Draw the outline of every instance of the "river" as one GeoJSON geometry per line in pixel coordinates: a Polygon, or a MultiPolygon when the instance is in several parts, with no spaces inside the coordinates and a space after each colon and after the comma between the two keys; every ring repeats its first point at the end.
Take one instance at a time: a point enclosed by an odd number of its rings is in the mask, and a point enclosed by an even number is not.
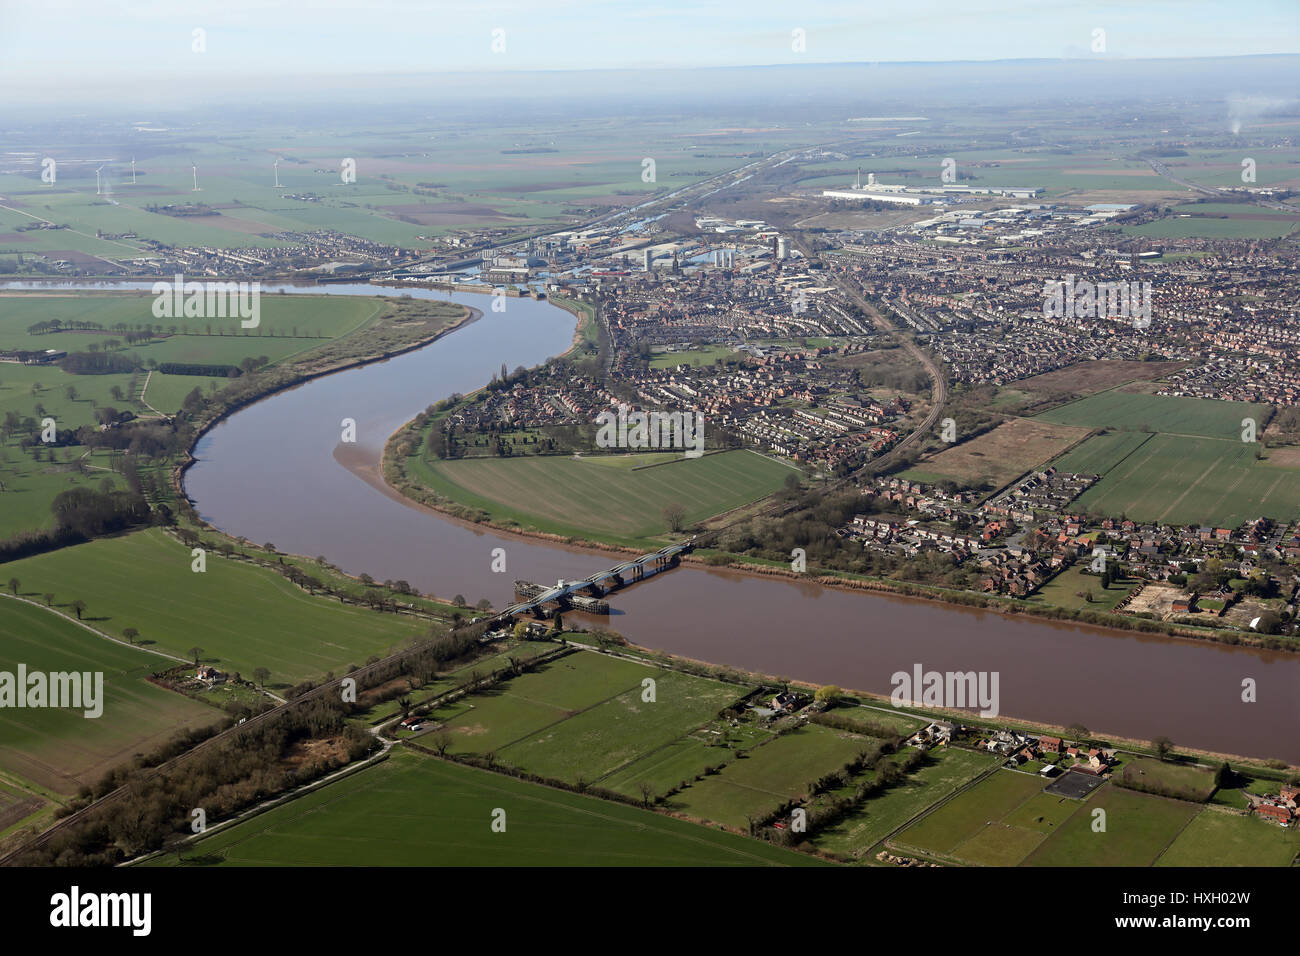
{"type": "MultiPolygon", "coordinates": [[[[1165,734],[1180,746],[1300,762],[1300,656],[1032,619],[887,595],[854,593],[803,583],[685,565],[613,596],[611,626],[639,644],[706,661],[791,678],[887,694],[896,671],[997,671],[1002,715],[1062,725],[1081,723],[1096,732],[1146,739],[1165,734]],[[1243,679],[1256,682],[1258,702],[1242,702],[1243,679]]],[[[376,465],[387,437],[427,405],[450,394],[477,389],[502,367],[534,366],[570,347],[574,317],[544,301],[509,298],[505,313],[490,312],[491,296],[410,289],[411,295],[459,302],[483,310],[484,317],[415,352],[318,379],[270,397],[227,418],[201,439],[185,486],[201,515],[217,528],[292,552],[324,556],[348,572],[407,581],[440,597],[488,598],[499,608],[510,601],[516,577],[547,584],[561,578],[581,578],[614,562],[609,556],[496,533],[456,521],[405,501],[378,482],[376,465]],[[356,445],[339,442],[344,417],[357,421],[356,445]],[[506,573],[491,573],[492,551],[505,549],[506,573]]],[[[368,285],[284,286],[264,283],[262,293],[392,294],[393,290],[368,285]]],[[[150,282],[59,283],[61,288],[148,288],[150,282]]],[[[36,283],[0,283],[0,288],[31,288],[36,283]]]]}

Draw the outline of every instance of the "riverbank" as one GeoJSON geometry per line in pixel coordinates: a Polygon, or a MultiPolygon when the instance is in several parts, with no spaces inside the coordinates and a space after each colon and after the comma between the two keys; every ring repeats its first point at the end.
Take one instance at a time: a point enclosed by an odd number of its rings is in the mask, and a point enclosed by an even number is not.
{"type": "MultiPolygon", "coordinates": [[[[942,668],[998,670],[1005,690],[1002,711],[1029,720],[1121,729],[1131,738],[1152,739],[1163,734],[1213,753],[1255,748],[1258,755],[1296,760],[1295,746],[1276,739],[1270,729],[1289,724],[1294,706],[1276,695],[1266,695],[1259,706],[1217,715],[1195,701],[1219,700],[1234,673],[1252,674],[1263,684],[1294,680],[1294,657],[1201,642],[1186,642],[1057,620],[988,613],[955,602],[913,599],[878,588],[875,601],[860,601],[844,591],[862,589],[818,586],[812,579],[740,569],[701,574],[710,562],[702,555],[652,584],[626,590],[614,617],[587,626],[614,626],[630,640],[673,653],[755,671],[887,692],[889,674],[919,660],[942,668]]],[[[211,435],[196,453],[206,459],[185,480],[208,521],[232,534],[275,540],[281,552],[327,556],[352,574],[368,571],[377,580],[407,578],[421,591],[487,597],[498,609],[511,602],[510,577],[528,580],[578,579],[604,565],[583,555],[618,553],[606,545],[583,549],[577,541],[508,533],[417,505],[381,482],[382,443],[425,410],[424,399],[478,389],[501,364],[533,367],[570,346],[575,326],[533,302],[512,300],[508,315],[486,313],[479,323],[431,349],[286,393],[211,435]],[[371,442],[340,447],[336,422],[349,414],[366,423],[371,442]],[[370,481],[358,481],[355,470],[339,468],[340,455],[368,459],[370,481]],[[512,574],[490,575],[488,565],[504,544],[512,574]],[[311,480],[311,495],[302,495],[285,475],[311,480]]]]}
{"type": "MultiPolygon", "coordinates": [[[[683,562],[760,578],[780,577],[846,591],[871,591],[958,607],[992,611],[1007,617],[1027,617],[1109,630],[1297,653],[1300,646],[1272,646],[1259,637],[1235,631],[1199,630],[1165,622],[1049,605],[1035,605],[1008,598],[884,578],[873,578],[832,570],[797,572],[783,564],[724,552],[684,557],[683,562]]],[[[384,493],[461,522],[493,529],[497,533],[546,542],[563,547],[635,557],[668,542],[666,537],[634,547],[591,538],[547,532],[496,519],[488,512],[440,495],[411,476],[406,467],[409,450],[417,448],[425,426],[418,418],[398,429],[386,442],[378,473],[384,493]]]]}
{"type": "MultiPolygon", "coordinates": [[[[193,437],[185,451],[184,459],[172,467],[171,474],[172,489],[178,498],[193,506],[184,488],[184,475],[199,460],[193,452],[201,440],[214,428],[237,412],[281,392],[327,376],[385,361],[429,346],[444,336],[479,320],[484,315],[481,310],[462,304],[455,304],[464,311],[460,316],[431,334],[421,337],[399,347],[342,358],[305,371],[294,371],[295,364],[276,371],[288,371],[288,375],[223,405],[221,409],[212,414],[207,414],[197,423],[193,437]]],[[[222,532],[203,521],[195,514],[196,522],[218,533],[222,532]]],[[[308,365],[310,355],[302,357],[301,364],[308,365]]]]}
{"type": "MultiPolygon", "coordinates": [[[[889,695],[845,687],[838,696],[842,705],[914,717],[922,721],[945,720],[967,726],[1018,731],[1037,736],[1050,735],[1068,739],[1078,736],[1076,729],[1048,722],[1028,720],[1008,715],[984,718],[965,710],[911,705],[895,706],[889,695]]],[[[680,654],[662,651],[632,642],[617,648],[604,648],[604,652],[633,658],[641,657],[659,665],[692,673],[700,673],[732,683],[756,683],[771,688],[789,687],[796,688],[811,697],[819,688],[819,684],[797,679],[787,679],[734,667],[726,667],[680,654]]],[[[1222,752],[1180,745],[1177,754],[1214,765],[1226,761],[1264,776],[1281,780],[1297,765],[1280,760],[1222,752]]],[[[1086,728],[1085,738],[1099,745],[1145,756],[1157,756],[1152,742],[1112,733],[1104,729],[1086,728]]],[[[580,635],[565,635],[571,642],[597,647],[595,642],[577,639],[580,635]]]]}

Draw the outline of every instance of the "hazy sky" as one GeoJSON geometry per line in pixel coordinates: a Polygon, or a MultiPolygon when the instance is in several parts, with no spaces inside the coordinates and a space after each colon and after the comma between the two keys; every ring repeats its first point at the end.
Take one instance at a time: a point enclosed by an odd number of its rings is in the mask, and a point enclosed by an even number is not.
{"type": "Polygon", "coordinates": [[[822,62],[981,60],[1010,58],[1222,56],[1300,52],[1300,0],[873,0],[791,2],[786,0],[492,0],[449,3],[425,0],[139,0],[0,0],[0,81],[6,94],[22,94],[26,87],[94,87],[134,77],[195,76],[207,80],[263,74],[305,74],[720,66],[822,62]],[[1104,30],[1105,54],[1092,51],[1095,29],[1104,30]],[[504,52],[493,53],[493,30],[504,30],[504,52]],[[794,51],[792,30],[805,30],[805,50],[794,51]],[[205,51],[195,52],[194,30],[204,30],[205,51]]]}

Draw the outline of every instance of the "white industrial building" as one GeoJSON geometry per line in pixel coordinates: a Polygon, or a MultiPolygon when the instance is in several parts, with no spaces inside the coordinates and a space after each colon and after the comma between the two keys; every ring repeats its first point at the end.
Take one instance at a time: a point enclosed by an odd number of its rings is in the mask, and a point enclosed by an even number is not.
{"type": "Polygon", "coordinates": [[[867,200],[906,205],[917,205],[934,202],[937,197],[896,193],[870,192],[863,190],[851,189],[847,190],[823,190],[823,196],[827,198],[836,198],[863,201],[867,200]]]}

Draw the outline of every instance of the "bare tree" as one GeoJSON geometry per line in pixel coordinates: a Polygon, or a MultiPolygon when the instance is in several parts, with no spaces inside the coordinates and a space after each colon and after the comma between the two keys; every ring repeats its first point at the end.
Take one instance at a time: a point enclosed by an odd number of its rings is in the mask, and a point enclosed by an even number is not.
{"type": "Polygon", "coordinates": [[[665,520],[673,532],[677,532],[681,531],[685,520],[686,512],[685,506],[678,502],[673,502],[664,506],[662,513],[665,520]]]}

